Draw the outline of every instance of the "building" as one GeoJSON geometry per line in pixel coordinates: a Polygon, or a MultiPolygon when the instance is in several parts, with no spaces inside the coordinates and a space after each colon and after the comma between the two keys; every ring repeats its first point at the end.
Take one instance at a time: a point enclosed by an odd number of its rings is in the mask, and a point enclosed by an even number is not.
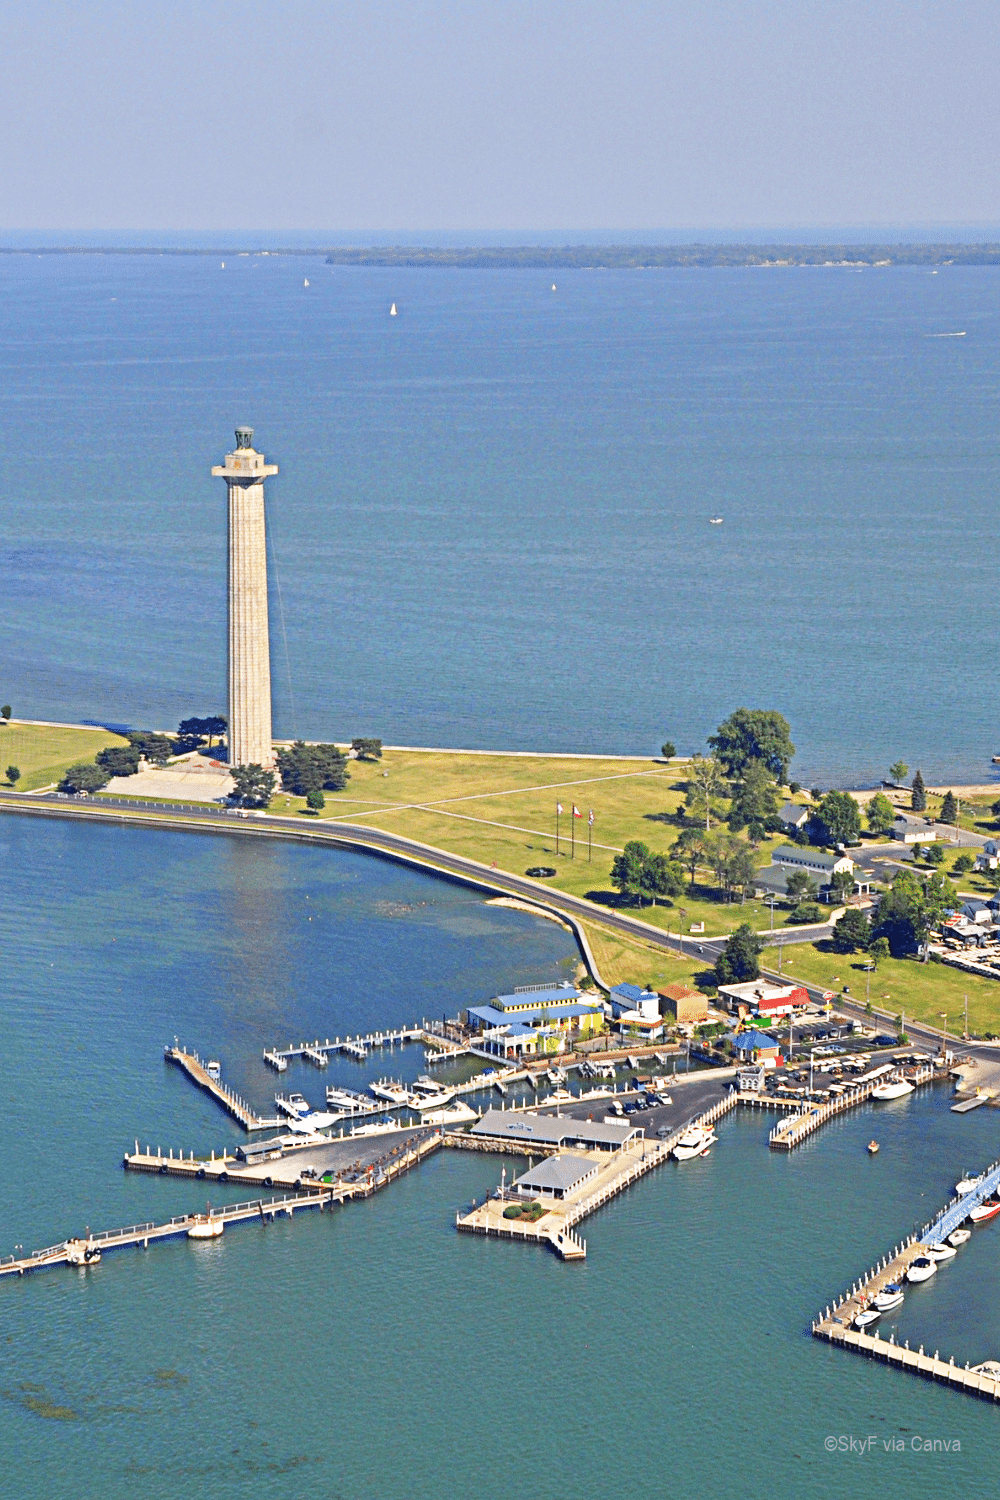
{"type": "Polygon", "coordinates": [[[1000,845],[995,841],[988,839],[976,855],[974,870],[979,873],[995,871],[1000,867],[1000,845]]]}
{"type": "Polygon", "coordinates": [[[741,1063],[773,1061],[780,1056],[780,1050],[777,1038],[755,1029],[735,1034],[731,1039],[733,1046],[741,1063]]]}
{"type": "Polygon", "coordinates": [[[609,1000],[613,1018],[618,1019],[623,1013],[636,1012],[647,1019],[659,1018],[660,1012],[658,993],[648,989],[641,989],[634,984],[623,983],[616,986],[610,991],[609,1000]]]}
{"type": "Polygon", "coordinates": [[[810,809],[806,806],[787,801],[777,814],[779,819],[786,829],[802,830],[810,820],[811,816],[810,809]]]}
{"type": "Polygon", "coordinates": [[[264,479],[277,473],[277,466],[265,463],[264,456],[252,447],[253,428],[241,426],[236,429],[236,449],[225,457],[224,465],[212,467],[212,476],[226,479],[228,494],[228,744],[230,766],[273,766],[264,494],[264,479]]]}
{"type": "Polygon", "coordinates": [[[585,999],[571,984],[522,987],[510,994],[497,996],[488,1004],[467,1007],[467,1022],[478,1038],[476,1050],[507,1059],[556,1053],[565,1050],[569,1037],[588,1037],[600,1031],[604,1023],[604,1009],[599,1002],[585,999]]]}
{"type": "Polygon", "coordinates": [[[512,1142],[537,1146],[542,1150],[560,1151],[568,1148],[587,1151],[617,1152],[631,1142],[644,1138],[644,1128],[624,1123],[580,1120],[564,1115],[544,1115],[524,1111],[488,1110],[470,1130],[470,1136],[499,1143],[512,1142]]]}
{"type": "Polygon", "coordinates": [[[807,846],[783,844],[773,849],[771,865],[758,871],[754,879],[755,888],[764,894],[782,896],[786,895],[788,877],[795,873],[805,873],[814,883],[820,896],[828,899],[834,874],[849,873],[854,877],[854,891],[863,893],[870,889],[870,880],[868,876],[857,877],[853,860],[845,854],[833,854],[807,846]]]}
{"type": "Polygon", "coordinates": [[[920,815],[902,812],[896,815],[890,832],[893,838],[909,844],[930,842],[936,840],[936,830],[932,821],[920,815]]]}
{"type": "Polygon", "coordinates": [[[591,1157],[568,1155],[556,1155],[543,1161],[516,1180],[513,1186],[518,1195],[533,1198],[564,1199],[570,1194],[598,1176],[600,1162],[591,1157]]]}
{"type": "Polygon", "coordinates": [[[772,1017],[790,1014],[795,1010],[807,1006],[810,1002],[807,990],[802,985],[779,985],[760,980],[719,986],[718,999],[733,1013],[749,1014],[772,1017]]]}
{"type": "Polygon", "coordinates": [[[678,984],[664,987],[658,991],[662,1006],[662,1015],[671,1017],[678,1023],[699,1023],[708,1020],[708,998],[696,990],[692,990],[683,985],[678,984]]]}

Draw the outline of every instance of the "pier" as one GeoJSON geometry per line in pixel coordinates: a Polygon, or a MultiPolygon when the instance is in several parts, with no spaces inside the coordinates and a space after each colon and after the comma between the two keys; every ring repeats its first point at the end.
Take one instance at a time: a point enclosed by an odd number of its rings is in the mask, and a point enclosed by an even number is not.
{"type": "Polygon", "coordinates": [[[202,1060],[197,1053],[187,1051],[178,1044],[175,1037],[175,1046],[165,1046],[164,1053],[166,1060],[179,1066],[195,1084],[213,1097],[248,1132],[278,1127],[283,1122],[277,1118],[267,1119],[257,1116],[248,1103],[220,1081],[210,1077],[202,1060]]]}
{"type": "MultiPolygon", "coordinates": [[[[859,1085],[839,1097],[822,1105],[811,1105],[806,1110],[787,1116],[772,1129],[768,1138],[770,1148],[776,1150],[792,1150],[816,1130],[835,1116],[864,1102],[870,1097],[874,1089],[888,1080],[884,1076],[859,1085]]],[[[918,1069],[909,1080],[916,1087],[932,1082],[943,1074],[932,1063],[918,1069]]]]}
{"type": "Polygon", "coordinates": [[[303,1058],[321,1067],[326,1066],[332,1053],[340,1052],[360,1062],[366,1061],[369,1051],[400,1046],[410,1043],[421,1043],[435,1050],[426,1057],[428,1062],[447,1060],[466,1055],[469,1049],[445,1035],[442,1024],[422,1022],[390,1030],[380,1031],[350,1037],[290,1043],[284,1048],[269,1048],[263,1053],[264,1060],[268,1065],[281,1071],[277,1064],[296,1058],[303,1058]]]}

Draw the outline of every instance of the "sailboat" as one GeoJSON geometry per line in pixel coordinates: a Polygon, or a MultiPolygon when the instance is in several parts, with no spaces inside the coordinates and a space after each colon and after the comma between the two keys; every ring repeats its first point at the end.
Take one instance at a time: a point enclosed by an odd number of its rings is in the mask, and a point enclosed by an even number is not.
{"type": "Polygon", "coordinates": [[[397,317],[397,310],[396,305],[393,301],[390,308],[390,316],[397,317]]]}
{"type": "Polygon", "coordinates": [[[306,278],[304,280],[304,287],[309,288],[310,284],[309,280],[306,278]]]}
{"type": "Polygon", "coordinates": [[[551,287],[551,292],[555,292],[557,291],[557,287],[555,283],[553,283],[551,287]]]}

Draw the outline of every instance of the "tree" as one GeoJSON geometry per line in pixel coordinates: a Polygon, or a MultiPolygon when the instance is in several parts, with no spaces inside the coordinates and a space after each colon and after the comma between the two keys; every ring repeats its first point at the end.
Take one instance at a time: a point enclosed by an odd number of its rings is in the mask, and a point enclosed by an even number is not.
{"type": "Polygon", "coordinates": [[[824,837],[823,841],[836,844],[847,844],[857,842],[861,829],[860,809],[856,799],[846,792],[830,791],[823,796],[816,813],[816,820],[821,826],[824,837]]]}
{"type": "Polygon", "coordinates": [[[222,713],[206,717],[202,722],[202,732],[208,735],[209,749],[212,745],[213,738],[219,738],[226,733],[228,726],[228,719],[222,713]]]}
{"type": "Polygon", "coordinates": [[[958,856],[953,865],[953,873],[958,874],[964,874],[970,872],[974,867],[975,860],[973,856],[967,852],[958,856]]]}
{"type": "Polygon", "coordinates": [[[325,808],[326,800],[323,791],[317,787],[308,792],[306,799],[308,809],[313,813],[317,814],[325,808]]]}
{"type": "Polygon", "coordinates": [[[908,869],[900,869],[895,876],[891,888],[882,895],[873,924],[873,937],[886,937],[893,957],[901,957],[912,951],[942,919],[946,911],[957,906],[957,892],[953,884],[937,871],[925,879],[908,869]]]}
{"type": "Polygon", "coordinates": [[[0,717],[2,717],[4,721],[9,721],[12,714],[12,709],[10,704],[5,704],[0,707],[0,717]]]}
{"type": "Polygon", "coordinates": [[[104,768],[93,763],[76,763],[68,768],[59,784],[59,789],[69,793],[92,792],[99,790],[106,785],[110,778],[109,774],[104,768]]]}
{"type": "Polygon", "coordinates": [[[177,753],[190,753],[200,748],[205,743],[204,732],[204,719],[192,717],[181,721],[178,726],[178,731],[175,743],[177,753]]]}
{"type": "Polygon", "coordinates": [[[154,764],[165,764],[174,752],[173,741],[167,735],[144,730],[128,732],[126,737],[134,750],[142,757],[154,764]]]}
{"type": "Polygon", "coordinates": [[[749,924],[743,923],[729,937],[714,967],[716,984],[729,984],[757,979],[760,974],[760,956],[765,942],[755,934],[749,924]]]}
{"type": "Polygon", "coordinates": [[[706,863],[708,858],[708,848],[705,834],[699,828],[686,828],[679,836],[672,847],[672,854],[688,870],[690,878],[690,889],[694,889],[697,868],[706,863]]]}
{"type": "Polygon", "coordinates": [[[778,809],[774,789],[773,777],[766,766],[760,761],[751,761],[744,770],[742,777],[733,790],[728,821],[730,831],[738,832],[749,825],[765,829],[770,821],[776,817],[778,809]]]}
{"type": "Polygon", "coordinates": [[[375,761],[382,759],[382,739],[368,738],[353,738],[351,748],[358,759],[375,761]]]}
{"type": "Polygon", "coordinates": [[[798,903],[789,914],[789,922],[796,924],[810,924],[819,922],[822,918],[822,911],[819,905],[814,902],[803,901],[798,903]]]}
{"type": "Polygon", "coordinates": [[[908,772],[908,764],[902,760],[898,760],[889,767],[889,772],[891,780],[897,784],[902,783],[908,772]]]}
{"type": "Polygon", "coordinates": [[[108,774],[108,778],[132,776],[138,772],[139,752],[130,745],[106,747],[96,754],[96,764],[104,769],[108,774]]]}
{"type": "Polygon", "coordinates": [[[650,895],[655,905],[657,898],[668,899],[682,894],[684,887],[684,871],[678,863],[669,859],[666,855],[659,853],[648,856],[643,869],[641,883],[642,892],[650,895]]]}
{"type": "Polygon", "coordinates": [[[710,831],[712,814],[717,811],[716,800],[725,788],[725,780],[720,762],[714,757],[695,755],[690,762],[686,796],[686,805],[691,813],[698,818],[704,817],[706,832],[710,831]]]}
{"type": "Polygon", "coordinates": [[[958,806],[957,801],[952,790],[948,790],[943,800],[940,818],[940,822],[957,825],[958,821],[958,806]]]}
{"type": "Polygon", "coordinates": [[[940,866],[944,861],[946,856],[944,848],[940,844],[934,843],[927,848],[925,854],[925,858],[927,862],[933,866],[940,866]]]}
{"type": "Polygon", "coordinates": [[[6,778],[13,787],[20,778],[21,774],[20,769],[14,765],[9,765],[6,770],[6,778]]]}
{"type": "Polygon", "coordinates": [[[673,759],[677,753],[675,744],[669,740],[664,742],[661,748],[661,755],[666,759],[673,759]]]}
{"type": "Polygon", "coordinates": [[[871,925],[866,914],[856,908],[851,908],[836,922],[831,940],[833,951],[844,954],[867,949],[871,940],[871,925]]]}
{"type": "Polygon", "coordinates": [[[751,761],[761,762],[782,786],[787,779],[787,770],[796,750],[790,739],[790,725],[779,712],[738,708],[719,726],[716,734],[707,740],[729,776],[741,776],[751,761]]]}
{"type": "Polygon", "coordinates": [[[883,793],[878,792],[870,800],[866,810],[869,829],[873,832],[879,834],[884,834],[892,827],[896,814],[892,803],[883,793]]]}
{"type": "Polygon", "coordinates": [[[790,873],[786,879],[786,894],[792,901],[800,901],[806,897],[815,898],[818,893],[817,887],[806,871],[798,870],[790,873]]]}
{"type": "Polygon", "coordinates": [[[644,868],[650,852],[647,845],[640,841],[633,840],[626,843],[623,852],[613,860],[610,879],[612,884],[623,897],[638,896],[641,890],[644,868]]]}
{"type": "Polygon", "coordinates": [[[927,804],[925,785],[920,770],[918,769],[913,780],[911,790],[911,810],[916,811],[925,811],[927,804]]]}
{"type": "Polygon", "coordinates": [[[258,763],[250,763],[249,765],[232,768],[230,773],[234,783],[234,791],[230,795],[230,800],[244,807],[251,808],[267,808],[274,791],[277,779],[274,772],[265,769],[258,763]]]}
{"type": "Polygon", "coordinates": [[[310,790],[319,789],[330,791],[341,791],[349,779],[346,755],[334,744],[307,745],[298,739],[290,748],[279,750],[277,757],[283,787],[297,796],[307,796],[310,790]]]}
{"type": "Polygon", "coordinates": [[[883,961],[890,956],[890,947],[887,939],[883,935],[875,938],[870,942],[869,949],[870,956],[874,959],[876,963],[883,961]]]}
{"type": "Polygon", "coordinates": [[[708,862],[727,900],[731,900],[734,891],[751,889],[756,873],[756,864],[752,850],[746,842],[735,835],[715,835],[707,843],[708,862]]]}
{"type": "Polygon", "coordinates": [[[834,872],[830,882],[831,895],[835,901],[844,902],[853,894],[855,882],[853,872],[843,870],[834,872]]]}

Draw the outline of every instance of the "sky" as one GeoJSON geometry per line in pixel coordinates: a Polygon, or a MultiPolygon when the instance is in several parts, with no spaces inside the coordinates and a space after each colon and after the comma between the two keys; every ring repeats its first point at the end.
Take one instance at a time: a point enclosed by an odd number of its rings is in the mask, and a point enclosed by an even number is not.
{"type": "Polygon", "coordinates": [[[0,93],[0,230],[317,230],[340,236],[362,231],[481,232],[716,229],[795,225],[997,225],[1000,221],[999,7],[995,0],[654,0],[128,0],[0,0],[5,85],[0,93]]]}

